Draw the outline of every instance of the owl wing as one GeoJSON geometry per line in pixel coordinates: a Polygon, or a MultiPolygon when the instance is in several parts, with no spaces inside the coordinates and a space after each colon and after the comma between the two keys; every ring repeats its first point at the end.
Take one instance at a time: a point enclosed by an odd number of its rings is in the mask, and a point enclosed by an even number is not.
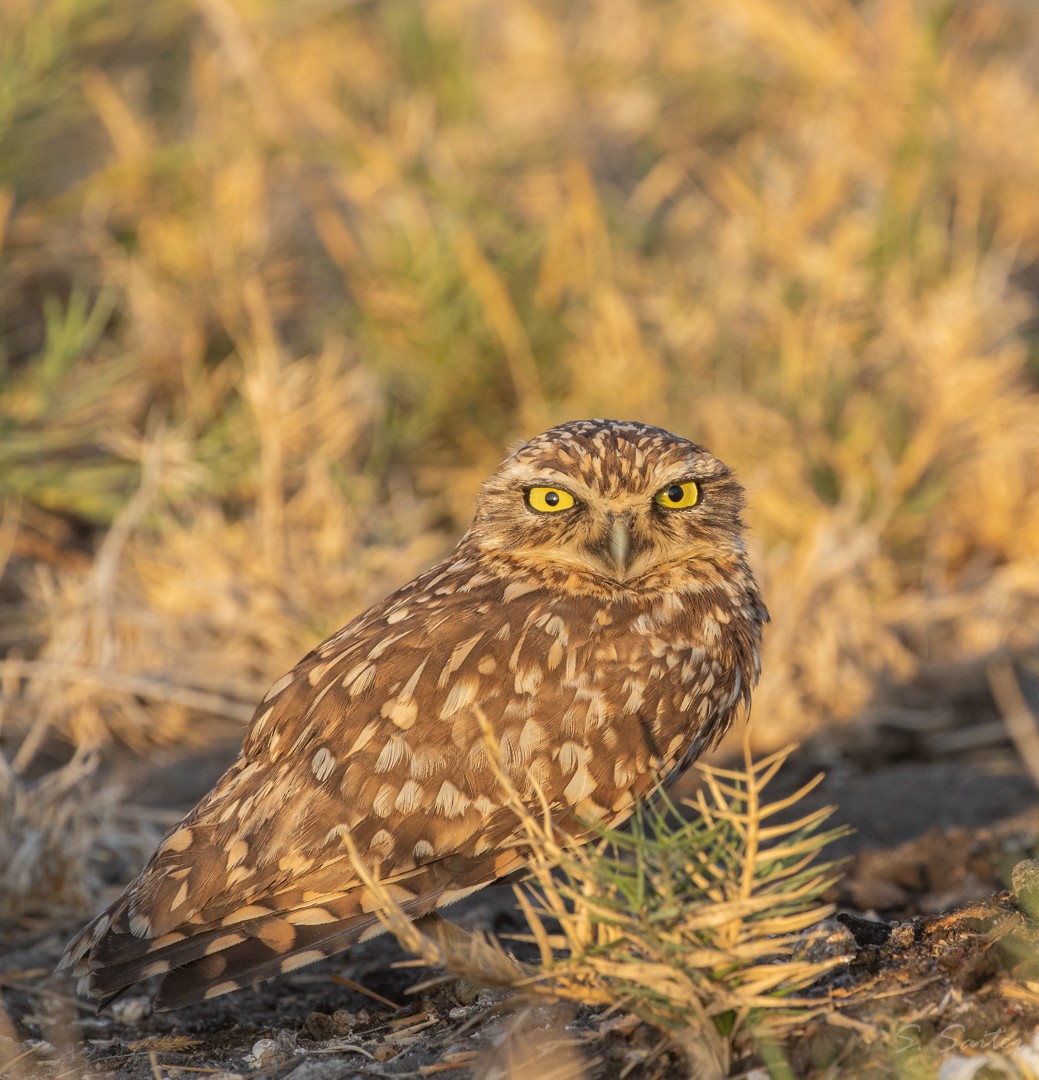
{"type": "Polygon", "coordinates": [[[155,1007],[172,1008],[220,994],[328,956],[381,931],[374,899],[358,878],[350,856],[351,845],[408,913],[418,918],[524,866],[518,819],[506,800],[491,754],[531,806],[543,795],[575,823],[624,813],[632,806],[631,779],[645,771],[653,746],[617,747],[595,756],[594,733],[610,740],[609,718],[622,708],[596,680],[597,665],[635,660],[599,643],[603,614],[591,599],[550,594],[533,579],[494,579],[460,557],[408,585],[325,641],[273,687],[257,710],[238,761],[164,842],[126,892],[71,943],[62,962],[83,977],[82,990],[105,1003],[142,978],[166,973],[155,1007]],[[498,747],[490,751],[481,726],[480,713],[489,721],[498,747]]]}

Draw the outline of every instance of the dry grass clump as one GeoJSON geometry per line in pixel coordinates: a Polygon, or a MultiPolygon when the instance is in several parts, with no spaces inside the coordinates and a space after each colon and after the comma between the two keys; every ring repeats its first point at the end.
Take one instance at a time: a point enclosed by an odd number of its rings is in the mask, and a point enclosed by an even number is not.
{"type": "Polygon", "coordinates": [[[38,905],[37,914],[51,916],[81,911],[94,899],[85,873],[88,853],[97,840],[98,820],[83,820],[83,796],[80,790],[98,762],[88,757],[81,757],[63,769],[52,772],[45,781],[33,787],[23,783],[4,758],[0,757],[0,817],[5,825],[0,832],[0,860],[5,869],[0,878],[0,920],[24,915],[27,905],[38,905]]]}
{"type": "MultiPolygon", "coordinates": [[[[98,440],[133,470],[130,494],[87,558],[40,560],[30,568],[13,553],[9,612],[21,625],[8,658],[0,662],[6,728],[23,736],[19,764],[27,764],[48,734],[57,734],[76,747],[98,746],[115,739],[142,752],[155,745],[190,747],[236,737],[276,670],[288,667],[320,636],[338,626],[349,608],[376,598],[402,566],[417,569],[440,548],[436,537],[408,536],[394,518],[402,511],[420,519],[423,512],[408,496],[390,499],[374,528],[363,517],[368,485],[361,476],[340,484],[336,474],[364,429],[357,397],[363,390],[333,350],[286,370],[283,380],[266,364],[252,372],[242,388],[249,411],[222,421],[243,430],[236,440],[256,439],[253,427],[263,431],[263,446],[243,457],[241,482],[251,509],[243,516],[233,490],[222,507],[208,490],[215,477],[200,456],[206,451],[186,430],[155,419],[140,438],[127,428],[104,433],[98,440]],[[328,596],[339,599],[334,609],[323,610],[328,596]]],[[[9,498],[7,531],[17,546],[25,500],[9,498]]]]}
{"type": "Polygon", "coordinates": [[[764,792],[793,748],[788,747],[754,763],[747,749],[745,768],[735,770],[699,765],[705,786],[681,813],[662,793],[624,829],[602,829],[599,839],[582,848],[554,827],[550,807],[532,814],[499,769],[499,778],[521,823],[532,883],[515,889],[540,957],[538,964],[520,964],[494,937],[470,936],[435,918],[413,923],[355,853],[355,866],[383,905],[378,915],[404,948],[424,962],[483,983],[511,988],[529,995],[606,1005],[626,1010],[659,1028],[687,1055],[698,1077],[727,1076],[733,1056],[759,1049],[826,1008],[826,1001],[801,994],[843,958],[807,958],[816,925],[833,910],[819,898],[839,875],[834,863],[818,862],[820,851],[842,831],[820,829],[832,807],[793,817],[790,813],[815,782],[786,797],[769,802],[764,792]]]}
{"type": "Polygon", "coordinates": [[[141,863],[162,835],[156,826],[120,809],[118,788],[98,785],[95,776],[99,762],[97,752],[79,752],[63,766],[32,782],[20,777],[0,754],[0,867],[0,942],[6,944],[27,928],[50,926],[54,920],[78,919],[83,911],[92,909],[102,889],[102,862],[115,863],[124,870],[141,863]]]}

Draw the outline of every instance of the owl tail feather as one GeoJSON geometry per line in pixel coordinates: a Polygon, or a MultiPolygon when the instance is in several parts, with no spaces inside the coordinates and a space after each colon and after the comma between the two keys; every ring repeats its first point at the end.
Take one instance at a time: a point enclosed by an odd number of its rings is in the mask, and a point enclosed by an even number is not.
{"type": "MultiPolygon", "coordinates": [[[[144,978],[165,975],[154,1002],[156,1011],[178,1008],[242,988],[281,973],[293,970],[340,952],[366,936],[375,936],[384,929],[374,912],[362,909],[363,891],[356,889],[316,904],[278,911],[232,925],[181,928],[176,932],[152,939],[138,937],[129,931],[125,910],[114,909],[98,918],[70,945],[60,967],[73,968],[80,977],[80,993],[97,1002],[99,1012],[144,978]]],[[[415,919],[434,909],[440,896],[438,891],[403,901],[401,908],[415,919]]]]}
{"type": "Polygon", "coordinates": [[[333,924],[298,928],[293,945],[284,952],[268,944],[259,936],[247,938],[219,953],[203,956],[169,972],[164,979],[154,1001],[156,1011],[171,1010],[212,998],[259,982],[270,977],[300,968],[340,952],[364,937],[377,935],[385,930],[377,917],[369,913],[363,913],[333,924]]]}

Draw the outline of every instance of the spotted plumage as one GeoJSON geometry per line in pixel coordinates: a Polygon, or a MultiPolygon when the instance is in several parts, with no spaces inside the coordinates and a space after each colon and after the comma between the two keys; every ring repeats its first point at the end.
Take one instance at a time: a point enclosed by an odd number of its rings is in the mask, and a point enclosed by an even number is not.
{"type": "Polygon", "coordinates": [[[546,797],[558,826],[581,838],[597,823],[619,823],[658,781],[676,773],[725,731],[757,678],[759,638],[767,613],[744,553],[741,522],[742,490],[728,468],[703,448],[658,428],[636,423],[595,420],[563,424],[523,444],[481,488],[474,522],[451,556],[347,624],[276,682],[258,708],[237,761],[166,839],[121,897],[72,941],[62,962],[81,976],[81,991],[104,1003],[150,975],[164,974],[155,1007],[173,1009],[324,958],[381,931],[374,900],[353,869],[351,846],[407,912],[419,918],[525,866],[519,823],[491,761],[480,718],[492,728],[500,765],[516,792],[533,806],[546,797]]]}

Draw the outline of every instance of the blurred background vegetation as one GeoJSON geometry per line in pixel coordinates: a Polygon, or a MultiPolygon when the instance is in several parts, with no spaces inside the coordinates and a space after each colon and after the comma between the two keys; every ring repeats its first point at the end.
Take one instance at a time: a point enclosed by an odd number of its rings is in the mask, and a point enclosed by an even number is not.
{"type": "Polygon", "coordinates": [[[95,751],[153,755],[234,743],[267,685],[323,635],[448,551],[467,523],[478,483],[516,442],[557,422],[594,415],[642,419],[704,443],[734,466],[750,491],[753,557],[774,614],[754,723],[761,750],[860,714],[881,684],[1039,651],[1039,5],[1008,0],[6,0],[0,8],[0,777],[9,822],[52,822],[26,862],[40,887],[40,849],[69,860],[69,785],[89,784],[95,751]],[[76,769],[50,788],[19,788],[63,746],[76,769]]]}

